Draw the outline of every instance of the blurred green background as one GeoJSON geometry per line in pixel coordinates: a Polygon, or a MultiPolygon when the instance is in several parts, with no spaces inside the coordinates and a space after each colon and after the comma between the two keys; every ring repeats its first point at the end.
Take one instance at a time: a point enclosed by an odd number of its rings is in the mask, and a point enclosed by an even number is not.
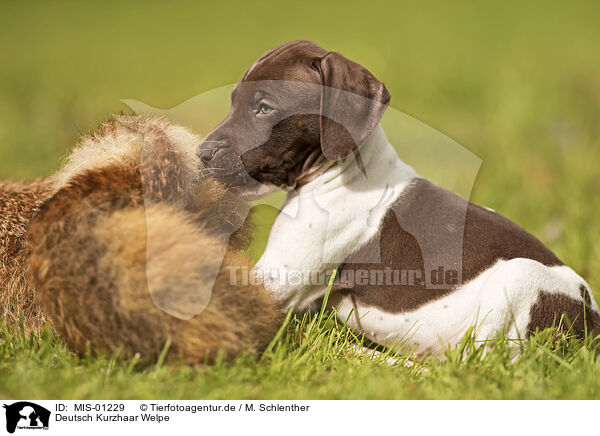
{"type": "Polygon", "coordinates": [[[545,240],[562,258],[586,277],[594,289],[600,289],[600,228],[600,176],[600,2],[423,2],[332,1],[326,2],[150,2],[1,1],[0,5],[0,178],[27,179],[52,173],[79,137],[116,112],[127,110],[121,99],[135,99],[156,107],[170,108],[198,94],[237,81],[247,67],[265,50],[291,39],[310,39],[367,66],[391,90],[392,106],[441,131],[484,160],[471,199],[500,211],[545,240]]]}

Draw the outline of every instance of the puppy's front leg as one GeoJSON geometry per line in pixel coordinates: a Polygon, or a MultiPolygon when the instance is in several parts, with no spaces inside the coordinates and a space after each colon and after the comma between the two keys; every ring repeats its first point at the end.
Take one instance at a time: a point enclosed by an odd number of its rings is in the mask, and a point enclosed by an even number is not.
{"type": "Polygon", "coordinates": [[[257,278],[264,281],[265,286],[286,309],[292,307],[298,310],[303,310],[325,294],[332,269],[325,266],[323,251],[325,246],[329,219],[329,214],[319,206],[312,195],[301,195],[290,193],[287,200],[276,219],[271,230],[265,251],[255,266],[253,271],[257,278]]]}

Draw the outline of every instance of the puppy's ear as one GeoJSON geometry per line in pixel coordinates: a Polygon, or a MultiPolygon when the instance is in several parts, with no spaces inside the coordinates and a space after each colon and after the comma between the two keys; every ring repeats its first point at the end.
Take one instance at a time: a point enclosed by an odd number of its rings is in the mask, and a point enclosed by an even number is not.
{"type": "Polygon", "coordinates": [[[343,159],[356,149],[368,136],[379,122],[390,101],[391,97],[384,84],[377,79],[364,67],[346,58],[339,53],[331,52],[314,63],[321,75],[322,85],[320,116],[321,145],[324,156],[330,160],[343,159]]]}

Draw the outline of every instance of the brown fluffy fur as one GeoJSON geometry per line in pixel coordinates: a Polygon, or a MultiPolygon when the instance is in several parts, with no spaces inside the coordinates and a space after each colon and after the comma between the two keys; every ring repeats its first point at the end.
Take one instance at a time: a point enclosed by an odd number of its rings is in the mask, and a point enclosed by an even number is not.
{"type": "Polygon", "coordinates": [[[52,196],[40,207],[43,194],[34,208],[40,208],[29,228],[28,237],[32,278],[36,286],[35,297],[45,313],[34,313],[40,325],[46,314],[68,344],[81,352],[90,344],[93,351],[114,352],[120,348],[128,356],[138,353],[143,357],[156,357],[168,340],[171,344],[168,356],[188,363],[211,362],[221,349],[229,359],[245,351],[261,352],[280,326],[281,310],[260,286],[230,285],[230,272],[226,266],[247,266],[248,261],[235,252],[245,241],[244,232],[237,231],[227,244],[227,236],[239,225],[245,206],[231,196],[213,179],[199,176],[194,149],[198,139],[187,132],[162,120],[153,120],[134,117],[121,117],[102,126],[97,134],[84,139],[53,183],[52,196]],[[215,281],[210,269],[219,272],[215,281]]]}
{"type": "Polygon", "coordinates": [[[31,218],[47,198],[51,195],[50,180],[46,179],[28,183],[0,183],[0,319],[4,320],[5,324],[11,326],[21,321],[27,331],[36,331],[46,323],[46,318],[43,312],[35,302],[33,290],[28,275],[28,253],[26,241],[27,232],[31,218]]]}

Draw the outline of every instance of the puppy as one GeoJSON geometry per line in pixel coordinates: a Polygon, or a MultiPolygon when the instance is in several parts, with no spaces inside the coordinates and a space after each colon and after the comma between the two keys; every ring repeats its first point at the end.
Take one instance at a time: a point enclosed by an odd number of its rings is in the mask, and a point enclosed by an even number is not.
{"type": "Polygon", "coordinates": [[[170,342],[167,358],[189,364],[211,362],[221,353],[230,359],[244,352],[260,353],[268,344],[281,324],[281,309],[261,286],[232,284],[228,267],[234,265],[237,271],[249,262],[239,253],[246,240],[245,232],[239,229],[248,206],[233,197],[212,177],[202,176],[195,150],[200,140],[188,131],[163,120],[134,117],[119,117],[101,126],[96,134],[85,138],[69,157],[63,169],[52,178],[51,195],[39,206],[28,226],[26,243],[31,275],[31,292],[41,310],[37,324],[46,316],[68,344],[83,353],[89,346],[93,352],[121,353],[127,357],[139,353],[142,358],[156,358],[170,342]]]}
{"type": "Polygon", "coordinates": [[[292,41],[268,51],[251,66],[233,91],[231,113],[202,143],[198,151],[204,163],[237,194],[247,198],[257,198],[280,188],[290,192],[273,226],[265,252],[254,269],[285,308],[307,309],[324,296],[328,281],[311,278],[339,269],[331,298],[340,317],[373,341],[388,346],[408,339],[418,353],[438,352],[450,344],[457,344],[472,325],[477,339],[491,338],[502,331],[510,337],[521,338],[546,327],[571,323],[575,333],[600,332],[600,314],[586,282],[532,235],[499,214],[473,204],[419,176],[414,169],[401,161],[378,124],[391,99],[386,87],[365,68],[335,52],[329,52],[309,41],[292,41]]]}

